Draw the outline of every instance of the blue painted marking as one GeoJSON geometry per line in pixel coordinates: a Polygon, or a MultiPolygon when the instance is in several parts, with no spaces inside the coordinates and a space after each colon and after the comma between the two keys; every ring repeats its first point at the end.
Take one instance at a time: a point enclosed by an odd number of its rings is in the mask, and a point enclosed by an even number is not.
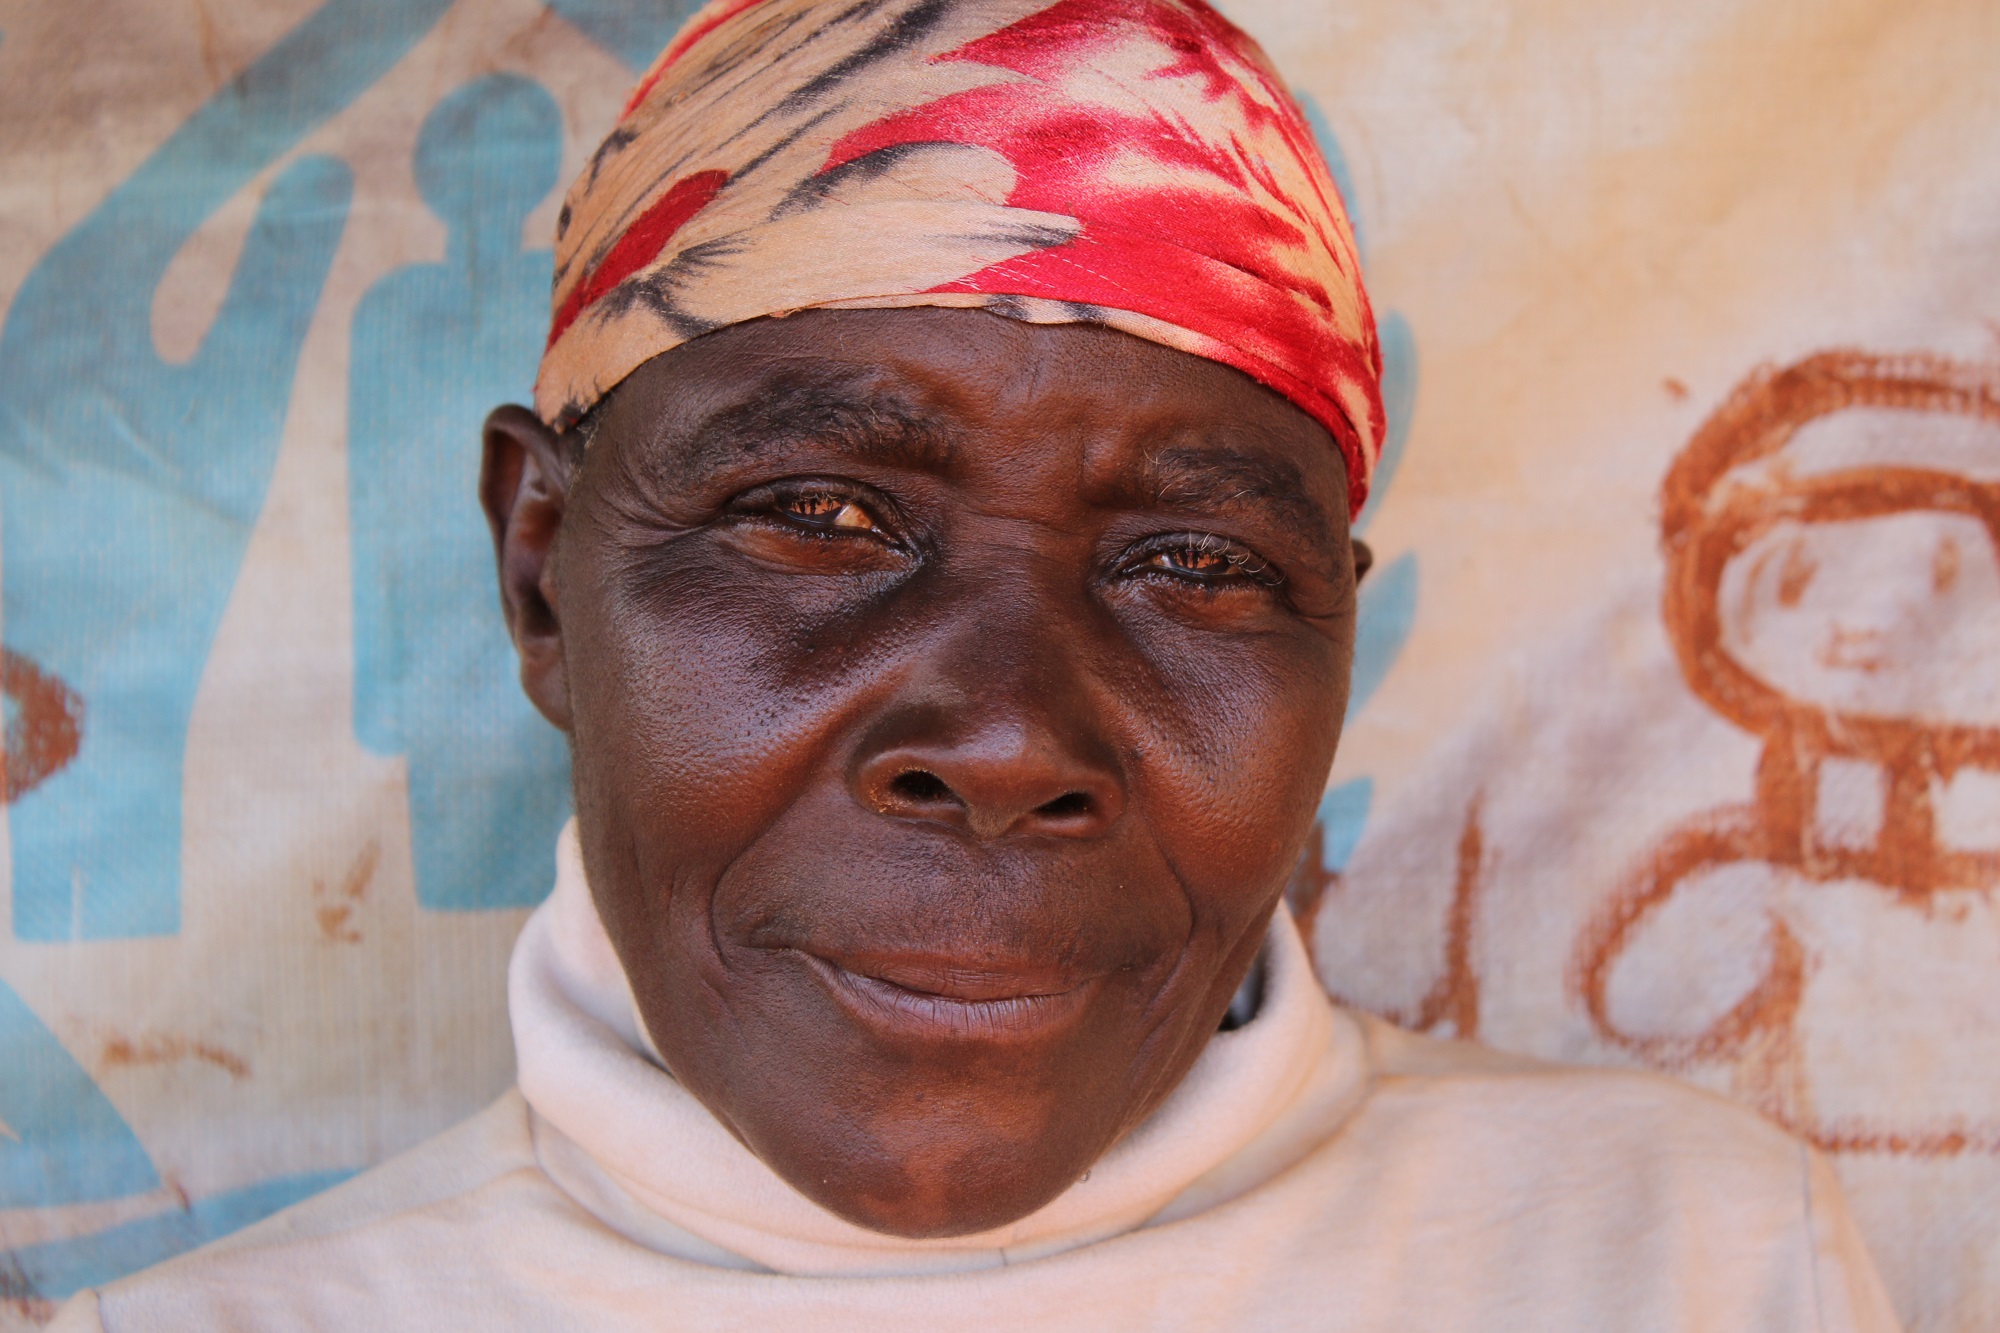
{"type": "Polygon", "coordinates": [[[358,740],[377,753],[407,755],[411,828],[419,903],[430,909],[460,910],[532,905],[549,891],[548,855],[570,805],[565,740],[531,707],[518,682],[517,663],[500,611],[491,542],[477,499],[481,422],[493,405],[529,396],[547,325],[552,253],[521,247],[524,218],[556,184],[561,152],[561,116],[550,94],[526,78],[498,74],[467,84],[440,102],[422,128],[413,165],[425,201],[450,227],[445,261],[402,268],[380,279],[357,309],[350,386],[349,475],[355,606],[355,728],[358,740]]]}
{"type": "Polygon", "coordinates": [[[1383,357],[1382,386],[1386,426],[1384,445],[1372,477],[1369,495],[1353,527],[1357,535],[1365,534],[1375,518],[1404,457],[1414,412],[1418,377],[1417,347],[1410,326],[1401,313],[1393,310],[1378,320],[1378,335],[1383,357]]]}
{"type": "Polygon", "coordinates": [[[117,1198],[157,1188],[161,1182],[151,1162],[124,1119],[73,1058],[12,988],[0,979],[0,1118],[12,1135],[0,1134],[0,1209],[57,1205],[117,1198]]]}
{"type": "Polygon", "coordinates": [[[265,196],[220,313],[191,361],[167,364],[151,342],[151,307],[162,272],[197,227],[260,172],[374,82],[432,26],[450,0],[330,0],[198,111],[43,258],[23,285],[0,335],[0,513],[6,642],[78,691],[86,709],[82,749],[72,763],[15,803],[11,818],[14,933],[39,941],[168,935],[178,931],[182,757],[193,697],[275,462],[298,352],[346,217],[351,188],[347,169],[334,159],[306,158],[283,172],[265,196]]]}
{"type": "Polygon", "coordinates": [[[1406,552],[1384,568],[1372,572],[1363,583],[1359,597],[1355,653],[1347,715],[1351,721],[1375,694],[1408,639],[1415,617],[1418,595],[1418,561],[1416,552],[1406,552]]]}
{"type": "Polygon", "coordinates": [[[1360,839],[1371,807],[1374,787],[1371,777],[1360,777],[1326,791],[1316,817],[1322,830],[1321,865],[1322,870],[1338,872],[1345,869],[1360,839]]]}
{"type": "Polygon", "coordinates": [[[243,1228],[353,1176],[351,1171],[332,1171],[278,1178],[193,1202],[189,1207],[122,1224],[88,1236],[35,1244],[0,1253],[0,1262],[42,1299],[58,1302],[85,1288],[100,1286],[243,1228]]]}
{"type": "Polygon", "coordinates": [[[700,7],[700,0],[655,0],[637,5],[630,0],[550,0],[550,8],[601,46],[608,49],[636,73],[649,67],[687,18],[700,7]]]}

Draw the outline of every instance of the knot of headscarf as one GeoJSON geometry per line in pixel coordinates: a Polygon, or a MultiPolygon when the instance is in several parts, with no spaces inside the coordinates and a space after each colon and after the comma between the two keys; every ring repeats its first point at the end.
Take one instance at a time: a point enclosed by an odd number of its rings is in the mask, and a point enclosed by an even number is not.
{"type": "Polygon", "coordinates": [[[620,122],[570,189],[558,226],[552,325],[535,392],[539,415],[564,430],[642,363],[698,335],[739,322],[812,308],[974,307],[1032,322],[1100,324],[1237,368],[1283,395],[1326,427],[1345,455],[1351,505],[1360,508],[1383,433],[1379,349],[1350,226],[1307,122],[1254,42],[1199,0],[715,0],[695,15],[640,82],[620,122]]]}

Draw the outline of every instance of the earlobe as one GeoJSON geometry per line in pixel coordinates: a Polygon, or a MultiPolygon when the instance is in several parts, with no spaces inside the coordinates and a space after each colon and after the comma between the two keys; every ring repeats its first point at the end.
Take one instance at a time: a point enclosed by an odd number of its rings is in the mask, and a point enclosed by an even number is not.
{"type": "Polygon", "coordinates": [[[1372,550],[1365,542],[1355,537],[1352,541],[1353,561],[1357,585],[1372,567],[1374,560],[1372,550]]]}
{"type": "Polygon", "coordinates": [[[510,405],[494,409],[484,424],[480,497],[494,540],[502,610],[520,660],[522,687],[539,711],[558,729],[569,730],[570,716],[554,575],[557,540],[566,506],[569,477],[559,437],[526,408],[510,405]]]}

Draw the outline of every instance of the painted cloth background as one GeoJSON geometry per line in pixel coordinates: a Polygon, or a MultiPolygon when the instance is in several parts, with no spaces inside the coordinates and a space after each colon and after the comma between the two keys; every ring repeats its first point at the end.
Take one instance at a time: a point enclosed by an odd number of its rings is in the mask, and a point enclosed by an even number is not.
{"type": "MultiPolygon", "coordinates": [[[[1315,909],[1319,968],[1335,993],[1412,1025],[1544,1055],[1665,1069],[1751,1103],[1827,1148],[1913,1328],[1985,1328],[2000,1312],[2000,539],[2000,11],[1984,0],[1686,0],[1683,4],[1232,0],[1310,111],[1351,207],[1381,329],[1389,435],[1363,525],[1380,559],[1366,586],[1351,726],[1294,901],[1315,909]]],[[[65,1295],[249,1222],[440,1130],[510,1081],[501,973],[515,930],[551,881],[553,836],[567,810],[562,746],[518,696],[472,494],[478,420],[492,402],[527,399],[545,326],[557,199],[681,14],[671,5],[558,0],[13,0],[0,11],[0,636],[6,760],[0,878],[0,1328],[34,1325],[65,1295]]]]}

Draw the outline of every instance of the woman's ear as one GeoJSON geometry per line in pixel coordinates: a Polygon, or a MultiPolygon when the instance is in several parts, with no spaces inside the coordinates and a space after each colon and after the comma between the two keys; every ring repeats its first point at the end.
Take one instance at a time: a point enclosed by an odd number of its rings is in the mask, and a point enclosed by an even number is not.
{"type": "Polygon", "coordinates": [[[567,732],[571,719],[564,664],[555,574],[555,549],[566,505],[570,473],[561,438],[525,407],[509,405],[496,408],[484,422],[480,499],[493,533],[503,614],[520,659],[523,689],[540,712],[555,726],[567,732]]]}
{"type": "Polygon", "coordinates": [[[1373,566],[1374,558],[1371,548],[1358,537],[1352,540],[1353,561],[1357,585],[1373,566]]]}

